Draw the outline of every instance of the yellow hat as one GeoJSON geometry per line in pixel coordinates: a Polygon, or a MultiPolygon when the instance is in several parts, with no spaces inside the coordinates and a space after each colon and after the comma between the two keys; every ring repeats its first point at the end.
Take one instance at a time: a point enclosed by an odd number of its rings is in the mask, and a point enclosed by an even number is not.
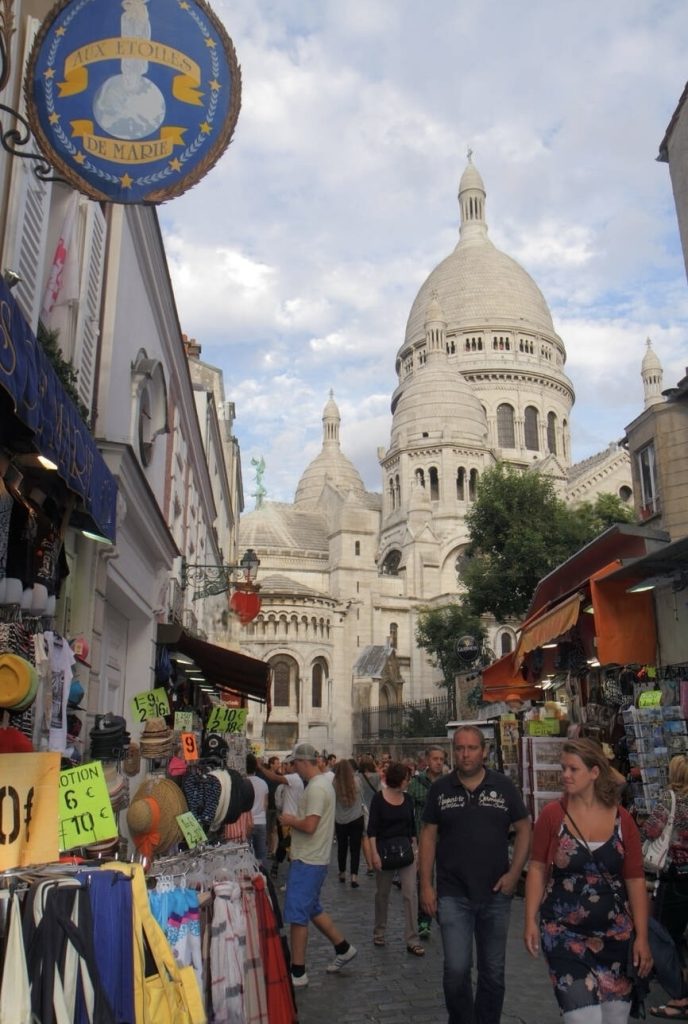
{"type": "Polygon", "coordinates": [[[0,707],[8,709],[16,709],[20,710],[28,706],[35,697],[38,684],[38,676],[34,667],[26,659],[14,654],[0,654],[0,707]]]}

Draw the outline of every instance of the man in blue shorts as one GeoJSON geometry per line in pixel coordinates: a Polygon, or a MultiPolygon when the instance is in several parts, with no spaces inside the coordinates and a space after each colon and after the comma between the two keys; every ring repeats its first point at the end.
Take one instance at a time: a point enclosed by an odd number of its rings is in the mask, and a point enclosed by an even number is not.
{"type": "Polygon", "coordinates": [[[335,959],[326,969],[328,973],[337,973],[357,955],[357,949],[346,940],[329,915],[324,912],[320,902],[320,892],[327,873],[332,848],[334,829],[335,793],[330,778],[320,773],[317,762],[318,754],[314,747],[307,743],[300,743],[295,746],[290,758],[305,787],[299,801],[297,814],[282,814],[279,819],[281,824],[291,829],[291,862],[285,895],[284,918],[290,925],[292,972],[293,987],[302,987],[309,984],[305,966],[309,921],[334,945],[335,959]]]}

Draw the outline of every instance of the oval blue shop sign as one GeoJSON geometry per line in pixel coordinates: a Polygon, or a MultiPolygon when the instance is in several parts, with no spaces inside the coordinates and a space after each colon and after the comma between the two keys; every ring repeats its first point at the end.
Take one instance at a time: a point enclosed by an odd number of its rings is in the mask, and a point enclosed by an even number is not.
{"type": "Polygon", "coordinates": [[[46,158],[70,184],[93,199],[124,203],[159,203],[179,195],[202,178],[227,148],[240,110],[241,77],[233,44],[219,20],[203,0],[64,0],[52,9],[38,32],[28,64],[25,86],[31,127],[46,158]]]}

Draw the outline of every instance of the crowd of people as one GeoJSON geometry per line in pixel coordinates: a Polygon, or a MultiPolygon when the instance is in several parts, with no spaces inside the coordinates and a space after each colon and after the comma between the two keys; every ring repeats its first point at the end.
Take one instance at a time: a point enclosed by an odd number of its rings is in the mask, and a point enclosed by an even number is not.
{"type": "MultiPolygon", "coordinates": [[[[505,955],[512,899],[525,873],[525,948],[533,957],[544,956],[563,1024],[626,1024],[641,983],[653,970],[651,939],[661,922],[683,957],[684,932],[688,921],[688,757],[680,755],[671,760],[668,789],[641,829],[622,803],[622,784],[599,743],[590,738],[568,740],[561,749],[562,798],[547,804],[533,824],[518,789],[505,775],[487,766],[485,737],[479,727],[463,726],[454,733],[451,770],[441,746],[430,746],[417,763],[364,755],[357,760],[323,756],[308,743],[298,743],[287,760],[249,761],[247,767],[256,795],[257,826],[253,831],[255,855],[276,880],[286,859],[290,862],[284,890],[284,918],[290,929],[293,985],[307,986],[306,957],[310,923],[332,943],[334,956],[326,971],[340,973],[358,953],[319,902],[335,841],[340,884],[358,889],[361,863],[375,880],[375,898],[371,921],[371,943],[377,947],[385,946],[392,885],[401,888],[405,947],[410,956],[422,957],[434,921],[439,929],[444,955],[443,986],[449,1024],[500,1024],[506,988],[505,955]],[[654,838],[671,831],[668,856],[651,899],[643,862],[642,840],[654,838]]],[[[688,987],[680,976],[670,999],[648,1011],[656,1018],[688,1020],[688,987]]]]}

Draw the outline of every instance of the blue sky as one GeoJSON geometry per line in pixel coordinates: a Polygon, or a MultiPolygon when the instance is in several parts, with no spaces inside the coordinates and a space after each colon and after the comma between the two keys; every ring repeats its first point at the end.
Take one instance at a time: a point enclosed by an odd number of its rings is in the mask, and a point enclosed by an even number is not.
{"type": "Polygon", "coordinates": [[[430,270],[453,249],[458,239],[457,188],[469,144],[487,189],[487,217],[491,240],[531,272],[544,294],[568,353],[567,369],[577,395],[572,421],[574,459],[586,458],[620,436],[642,407],[640,366],[648,334],[663,363],[665,385],[673,385],[688,365],[688,289],[667,165],[655,162],[658,147],[687,79],[688,4],[681,0],[529,0],[525,5],[508,0],[426,0],[214,0],[213,6],[234,41],[243,76],[243,102],[233,142],[215,168],[193,190],[159,209],[182,328],[202,344],[202,358],[224,369],[226,396],[236,403],[247,510],[253,508],[251,456],[264,455],[268,498],[291,501],[300,474],[321,447],[321,411],[332,386],[342,414],[342,445],[371,489],[380,489],[377,448],[389,444],[389,400],[396,384],[394,362],[414,297],[430,270]]]}

